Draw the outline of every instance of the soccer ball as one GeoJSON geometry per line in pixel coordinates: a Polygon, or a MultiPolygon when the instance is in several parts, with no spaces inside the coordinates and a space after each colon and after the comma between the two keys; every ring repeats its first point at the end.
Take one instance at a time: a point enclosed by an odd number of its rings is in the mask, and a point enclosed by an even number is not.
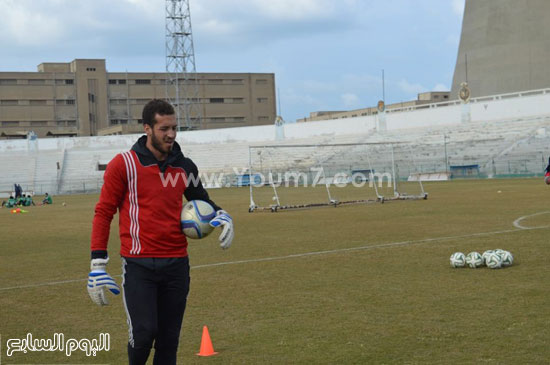
{"type": "Polygon", "coordinates": [[[454,252],[450,257],[450,263],[451,267],[457,268],[466,266],[465,265],[465,259],[466,259],[465,255],[461,252],[454,252]]]}
{"type": "Polygon", "coordinates": [[[502,250],[498,253],[500,257],[502,262],[502,266],[506,267],[512,265],[513,261],[514,260],[512,254],[508,251],[502,250]]]}
{"type": "Polygon", "coordinates": [[[496,252],[494,251],[496,250],[487,250],[483,252],[482,256],[485,262],[486,262],[489,255],[496,252]]]}
{"type": "Polygon", "coordinates": [[[181,214],[181,227],[183,232],[188,238],[195,239],[200,239],[206,237],[213,231],[214,227],[210,226],[209,222],[215,217],[216,213],[213,207],[207,202],[200,200],[191,200],[183,208],[181,214]]]}
{"type": "Polygon", "coordinates": [[[485,260],[486,266],[492,269],[494,269],[501,268],[502,264],[502,260],[500,255],[499,254],[495,252],[491,252],[486,256],[485,260]]]}
{"type": "Polygon", "coordinates": [[[472,268],[476,268],[482,266],[484,262],[483,258],[480,253],[473,251],[475,252],[470,252],[466,257],[466,264],[468,264],[468,266],[472,268]]]}

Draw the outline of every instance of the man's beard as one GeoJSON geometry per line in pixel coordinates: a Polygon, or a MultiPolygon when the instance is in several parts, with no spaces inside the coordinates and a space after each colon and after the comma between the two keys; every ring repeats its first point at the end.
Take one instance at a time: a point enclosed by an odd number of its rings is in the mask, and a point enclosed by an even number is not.
{"type": "Polygon", "coordinates": [[[172,148],[173,145],[168,147],[162,141],[157,138],[154,132],[155,131],[152,131],[151,142],[152,146],[158,151],[162,153],[167,155],[171,152],[172,148]]]}

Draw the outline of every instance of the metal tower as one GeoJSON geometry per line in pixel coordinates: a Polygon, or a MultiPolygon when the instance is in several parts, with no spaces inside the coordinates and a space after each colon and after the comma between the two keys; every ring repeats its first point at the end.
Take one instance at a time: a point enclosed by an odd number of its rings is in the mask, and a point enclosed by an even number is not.
{"type": "Polygon", "coordinates": [[[196,72],[189,0],[166,0],[165,4],[166,8],[165,34],[166,70],[167,75],[166,84],[166,99],[175,107],[178,126],[178,130],[200,129],[202,117],[200,105],[199,88],[196,72]]]}

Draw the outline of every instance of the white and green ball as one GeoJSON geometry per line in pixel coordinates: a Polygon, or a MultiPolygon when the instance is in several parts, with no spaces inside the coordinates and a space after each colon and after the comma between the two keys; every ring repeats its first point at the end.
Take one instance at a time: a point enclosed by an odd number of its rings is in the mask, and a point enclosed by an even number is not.
{"type": "Polygon", "coordinates": [[[485,262],[487,261],[487,257],[491,254],[495,252],[494,250],[487,250],[483,252],[482,256],[485,262]]]}
{"type": "Polygon", "coordinates": [[[514,261],[513,255],[508,251],[502,250],[499,254],[500,257],[502,262],[502,266],[504,267],[511,266],[513,263],[513,259],[514,261]]]}
{"type": "Polygon", "coordinates": [[[471,252],[467,255],[465,260],[467,265],[472,268],[476,268],[481,267],[484,263],[484,261],[482,255],[478,252],[473,251],[475,252],[471,252]]]}
{"type": "Polygon", "coordinates": [[[466,263],[466,256],[461,252],[454,252],[450,257],[450,263],[451,267],[457,268],[464,267],[466,263]]]}
{"type": "Polygon", "coordinates": [[[495,252],[491,252],[486,256],[485,261],[486,266],[492,269],[497,269],[502,267],[502,260],[501,256],[497,253],[495,252]]]}

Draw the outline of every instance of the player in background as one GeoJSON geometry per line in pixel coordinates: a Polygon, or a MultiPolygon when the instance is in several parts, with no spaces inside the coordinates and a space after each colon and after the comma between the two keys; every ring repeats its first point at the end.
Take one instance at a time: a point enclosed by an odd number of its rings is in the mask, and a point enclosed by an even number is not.
{"type": "Polygon", "coordinates": [[[545,176],[544,180],[547,185],[550,185],[550,158],[549,156],[549,161],[547,166],[545,170],[545,176]]]}
{"type": "Polygon", "coordinates": [[[173,106],[162,100],[153,100],[145,105],[142,115],[146,135],[139,138],[130,151],[118,154],[107,166],[104,176],[104,184],[96,207],[92,226],[91,249],[91,270],[88,282],[88,292],[93,301],[99,305],[108,305],[105,289],[119,295],[119,287],[106,271],[108,260],[107,248],[111,221],[115,213],[119,211],[120,253],[122,257],[123,297],[129,330],[128,355],[130,364],[146,364],[153,344],[155,349],[153,364],[176,364],[176,355],[190,282],[187,241],[181,229],[180,216],[183,205],[182,195],[189,201],[198,199],[209,202],[216,211],[216,216],[210,223],[213,227],[224,226],[220,238],[220,247],[228,249],[233,239],[233,226],[231,217],[211,200],[199,179],[197,166],[182,154],[180,146],[175,142],[177,125],[173,106]]]}

